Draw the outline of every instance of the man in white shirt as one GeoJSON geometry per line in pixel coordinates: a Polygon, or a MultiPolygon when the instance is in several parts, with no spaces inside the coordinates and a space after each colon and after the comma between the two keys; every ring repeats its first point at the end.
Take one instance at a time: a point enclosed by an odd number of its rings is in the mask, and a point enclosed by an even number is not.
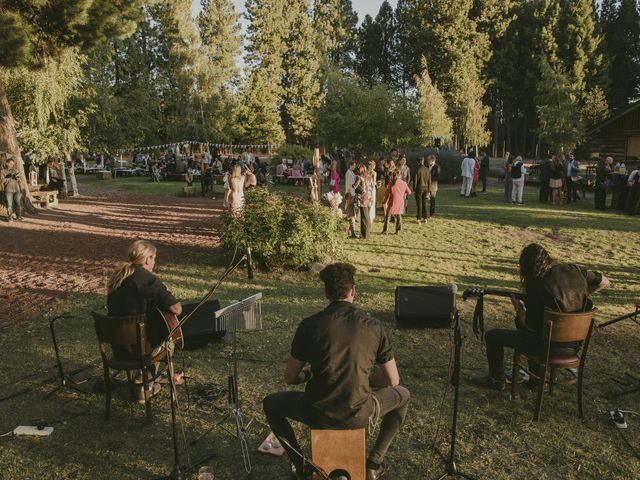
{"type": "Polygon", "coordinates": [[[473,151],[469,151],[468,155],[463,159],[461,166],[462,185],[460,195],[468,198],[470,195],[473,182],[474,171],[475,163],[475,154],[473,151]]]}
{"type": "Polygon", "coordinates": [[[347,163],[347,170],[345,176],[345,198],[346,206],[345,210],[349,219],[349,225],[350,235],[352,238],[356,238],[355,228],[356,224],[355,194],[354,184],[356,180],[355,167],[356,166],[354,160],[347,163]]]}

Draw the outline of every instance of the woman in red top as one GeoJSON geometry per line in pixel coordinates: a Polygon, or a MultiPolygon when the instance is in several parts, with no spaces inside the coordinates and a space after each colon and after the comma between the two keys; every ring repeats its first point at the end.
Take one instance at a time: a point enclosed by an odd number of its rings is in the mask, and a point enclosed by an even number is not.
{"type": "Polygon", "coordinates": [[[481,165],[480,161],[476,158],[474,167],[472,185],[471,196],[476,196],[476,186],[479,180],[481,165]]]}
{"type": "Polygon", "coordinates": [[[387,186],[384,199],[385,211],[385,217],[383,230],[382,234],[387,234],[389,218],[393,215],[395,218],[396,230],[395,234],[399,234],[402,224],[402,216],[405,211],[405,197],[412,193],[406,182],[400,179],[400,172],[397,170],[393,172],[391,183],[387,186]]]}

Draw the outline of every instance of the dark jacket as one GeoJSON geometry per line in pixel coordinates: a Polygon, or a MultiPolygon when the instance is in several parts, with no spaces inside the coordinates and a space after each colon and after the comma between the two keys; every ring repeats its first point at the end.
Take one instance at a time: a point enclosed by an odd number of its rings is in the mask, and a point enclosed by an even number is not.
{"type": "Polygon", "coordinates": [[[431,185],[431,174],[427,166],[421,165],[416,169],[413,179],[413,190],[416,192],[425,191],[429,192],[431,185]]]}
{"type": "Polygon", "coordinates": [[[540,162],[539,171],[539,179],[542,184],[544,182],[548,183],[550,178],[551,178],[551,160],[549,159],[544,159],[540,162]]]}
{"type": "Polygon", "coordinates": [[[489,156],[485,155],[481,160],[480,165],[480,174],[483,175],[488,175],[490,170],[490,160],[489,156]]]}
{"type": "Polygon", "coordinates": [[[431,180],[433,182],[437,182],[439,179],[440,167],[438,164],[434,163],[430,170],[431,180]]]}

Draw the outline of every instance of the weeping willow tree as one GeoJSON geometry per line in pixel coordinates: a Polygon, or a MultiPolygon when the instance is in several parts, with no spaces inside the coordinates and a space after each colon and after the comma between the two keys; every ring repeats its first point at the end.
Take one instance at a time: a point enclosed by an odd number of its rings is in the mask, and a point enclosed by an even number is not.
{"type": "MultiPolygon", "coordinates": [[[[142,13],[140,0],[57,0],[44,2],[40,0],[25,0],[18,2],[11,0],[0,0],[0,69],[5,69],[0,79],[0,152],[7,152],[15,158],[19,167],[23,166],[20,147],[11,106],[5,87],[5,79],[8,74],[15,82],[26,81],[29,76],[50,69],[56,62],[61,65],[66,55],[73,54],[72,49],[86,50],[111,39],[124,37],[133,33],[142,13]],[[28,70],[28,75],[20,75],[20,66],[28,70]]],[[[20,178],[20,183],[28,203],[30,198],[26,177],[22,174],[20,178]]]]}
{"type": "Polygon", "coordinates": [[[62,54],[59,59],[46,59],[41,69],[32,72],[24,66],[0,71],[1,77],[6,89],[7,96],[12,105],[16,124],[17,137],[24,151],[34,154],[41,158],[47,155],[65,155],[82,147],[81,136],[81,128],[86,124],[89,108],[81,104],[80,95],[82,89],[83,69],[85,65],[85,57],[79,53],[77,49],[69,49],[62,54]]]}

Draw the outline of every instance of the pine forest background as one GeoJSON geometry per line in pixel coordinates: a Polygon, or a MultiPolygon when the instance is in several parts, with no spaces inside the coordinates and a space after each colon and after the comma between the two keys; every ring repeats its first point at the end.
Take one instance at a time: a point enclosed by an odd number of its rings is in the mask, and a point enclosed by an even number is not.
{"type": "MultiPolygon", "coordinates": [[[[506,150],[532,156],[550,149],[565,150],[583,145],[588,128],[638,98],[640,81],[640,14],[637,0],[398,0],[396,8],[384,1],[377,15],[359,19],[349,0],[246,0],[246,32],[230,0],[202,0],[198,15],[194,18],[191,0],[52,0],[0,1],[0,105],[11,108],[21,150],[43,155],[85,150],[109,153],[123,148],[170,143],[185,139],[219,143],[296,144],[350,149],[360,155],[394,147],[431,145],[434,137],[446,137],[451,147],[483,146],[496,156],[506,150]]],[[[0,146],[10,144],[7,131],[0,128],[0,146]]]]}

